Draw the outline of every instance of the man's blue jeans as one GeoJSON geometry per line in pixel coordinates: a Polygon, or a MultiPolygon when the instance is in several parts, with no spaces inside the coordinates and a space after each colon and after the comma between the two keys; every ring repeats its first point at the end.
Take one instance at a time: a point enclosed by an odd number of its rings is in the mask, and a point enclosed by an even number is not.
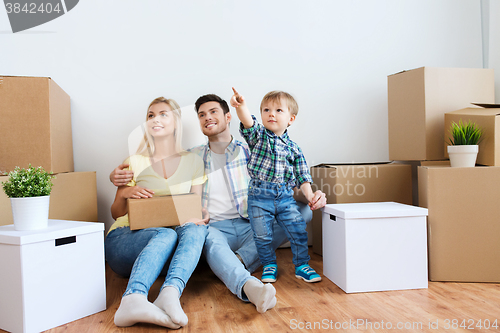
{"type": "Polygon", "coordinates": [[[310,259],[308,252],[308,237],[306,229],[306,223],[300,213],[293,195],[293,188],[284,184],[268,182],[256,179],[252,179],[250,182],[248,198],[248,212],[252,229],[254,233],[255,242],[259,256],[262,265],[276,264],[276,255],[273,246],[274,220],[281,226],[290,242],[293,255],[293,261],[295,268],[308,263],[310,259]]]}
{"type": "Polygon", "coordinates": [[[126,277],[130,276],[126,290],[123,296],[133,293],[139,293],[147,296],[151,286],[160,274],[166,274],[166,278],[161,288],[172,286],[178,289],[181,296],[187,282],[195,268],[199,260],[207,233],[208,226],[199,226],[192,223],[187,223],[174,229],[168,228],[153,228],[131,231],[129,227],[118,228],[111,231],[106,237],[105,244],[106,260],[113,271],[122,276],[126,277]]]}

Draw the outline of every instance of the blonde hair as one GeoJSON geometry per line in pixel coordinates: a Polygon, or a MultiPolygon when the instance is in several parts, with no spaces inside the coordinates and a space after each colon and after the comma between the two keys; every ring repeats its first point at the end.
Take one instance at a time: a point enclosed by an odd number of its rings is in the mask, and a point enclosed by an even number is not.
{"type": "Polygon", "coordinates": [[[286,102],[291,114],[293,115],[297,115],[298,113],[298,105],[294,98],[288,93],[281,91],[272,91],[268,93],[263,97],[260,107],[262,113],[262,107],[265,102],[278,103],[283,100],[286,102]]]}
{"type": "Polygon", "coordinates": [[[151,102],[147,109],[146,121],[141,127],[143,131],[144,136],[137,150],[136,154],[148,156],[152,157],[155,151],[154,138],[150,134],[147,128],[148,114],[149,110],[153,105],[163,103],[169,105],[171,109],[174,116],[174,133],[175,147],[177,152],[182,152],[182,131],[181,114],[181,110],[178,104],[172,99],[168,99],[164,97],[158,97],[151,102]]]}

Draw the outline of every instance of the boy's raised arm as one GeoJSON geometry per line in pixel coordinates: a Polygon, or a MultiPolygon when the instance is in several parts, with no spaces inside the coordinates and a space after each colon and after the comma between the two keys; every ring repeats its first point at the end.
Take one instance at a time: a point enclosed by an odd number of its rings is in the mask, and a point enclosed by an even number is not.
{"type": "Polygon", "coordinates": [[[252,127],[254,122],[252,117],[251,116],[250,112],[247,107],[243,96],[237,92],[235,88],[234,87],[232,88],[234,93],[230,101],[231,106],[232,106],[236,109],[238,117],[245,128],[249,128],[252,127]]]}

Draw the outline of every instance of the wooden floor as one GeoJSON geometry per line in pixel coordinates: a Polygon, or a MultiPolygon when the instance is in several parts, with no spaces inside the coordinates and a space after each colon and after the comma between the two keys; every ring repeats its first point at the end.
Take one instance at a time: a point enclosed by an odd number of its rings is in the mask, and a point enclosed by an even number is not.
{"type": "MultiPolygon", "coordinates": [[[[206,263],[200,263],[189,282],[181,299],[182,306],[189,318],[188,325],[176,331],[180,333],[185,332],[253,332],[325,332],[329,331],[350,332],[387,332],[391,331],[420,332],[481,332],[500,332],[500,328],[484,329],[485,320],[489,320],[490,326],[496,320],[500,326],[500,284],[460,283],[447,283],[429,282],[429,289],[347,294],[326,278],[319,283],[309,284],[294,278],[290,249],[279,249],[277,253],[279,269],[279,279],[274,285],[277,291],[278,306],[264,314],[257,313],[253,305],[241,301],[230,293],[220,280],[213,274],[206,263]]],[[[161,327],[145,324],[138,324],[128,328],[117,328],[113,322],[113,317],[128,281],[107,269],[107,310],[96,314],[47,331],[51,333],[114,332],[161,332],[170,331],[161,327]]],[[[322,275],[322,257],[310,252],[312,260],[310,264],[322,275]]],[[[155,300],[162,282],[159,278],[150,290],[150,299],[155,300]]],[[[260,277],[261,269],[253,275],[260,277]]]]}

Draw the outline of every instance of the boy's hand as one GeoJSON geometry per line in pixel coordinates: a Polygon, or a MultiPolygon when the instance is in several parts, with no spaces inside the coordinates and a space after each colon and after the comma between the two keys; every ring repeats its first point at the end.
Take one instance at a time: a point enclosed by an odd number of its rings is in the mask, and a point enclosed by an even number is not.
{"type": "MultiPolygon", "coordinates": [[[[313,194],[311,184],[308,182],[303,182],[300,187],[300,191],[307,201],[308,204],[311,210],[314,210],[319,209],[325,206],[326,204],[326,195],[321,190],[317,190],[313,194]]],[[[299,199],[300,201],[300,197],[299,195],[299,199]]]]}
{"type": "Polygon", "coordinates": [[[129,167],[129,164],[121,164],[116,168],[112,171],[109,177],[111,182],[116,186],[122,186],[128,184],[133,178],[134,171],[130,170],[122,170],[129,167]]]}
{"type": "Polygon", "coordinates": [[[237,113],[238,117],[245,128],[249,128],[253,126],[254,122],[252,117],[246,105],[244,97],[236,91],[234,87],[232,88],[234,93],[230,101],[231,106],[235,108],[237,113]]]}
{"type": "Polygon", "coordinates": [[[245,100],[243,96],[237,92],[235,88],[233,86],[232,88],[234,94],[231,99],[230,102],[231,106],[235,108],[237,108],[242,104],[243,104],[245,100]]]}
{"type": "Polygon", "coordinates": [[[314,192],[313,196],[309,202],[310,209],[313,210],[319,209],[324,207],[325,206],[327,202],[325,193],[319,190],[315,191],[317,192],[314,192]]]}

